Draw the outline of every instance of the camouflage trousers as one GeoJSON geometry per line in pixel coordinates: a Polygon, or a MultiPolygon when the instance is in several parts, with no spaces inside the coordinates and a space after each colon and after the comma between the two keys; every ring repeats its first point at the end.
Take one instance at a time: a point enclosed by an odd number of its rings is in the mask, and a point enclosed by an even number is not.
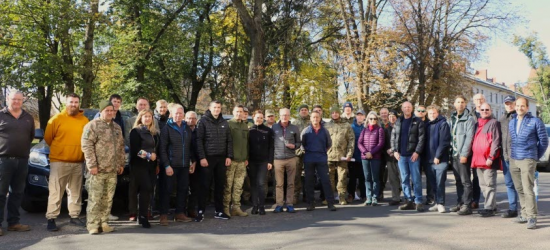
{"type": "Polygon", "coordinates": [[[226,185],[224,190],[224,194],[223,203],[225,209],[229,209],[231,202],[234,206],[241,207],[241,197],[243,190],[243,183],[247,173],[246,168],[245,162],[243,160],[242,162],[232,161],[230,166],[226,169],[226,185]]]}
{"type": "Polygon", "coordinates": [[[334,193],[335,187],[336,187],[340,199],[345,199],[347,196],[348,174],[348,162],[344,161],[328,161],[329,171],[329,176],[331,183],[331,188],[334,193]],[[336,182],[336,173],[337,171],[338,178],[337,185],[336,182]]]}
{"type": "Polygon", "coordinates": [[[90,175],[86,180],[85,186],[88,191],[87,216],[87,229],[89,230],[98,228],[103,223],[107,223],[109,220],[109,215],[111,211],[112,204],[117,182],[117,172],[111,172],[109,173],[99,173],[95,175],[90,175]]]}

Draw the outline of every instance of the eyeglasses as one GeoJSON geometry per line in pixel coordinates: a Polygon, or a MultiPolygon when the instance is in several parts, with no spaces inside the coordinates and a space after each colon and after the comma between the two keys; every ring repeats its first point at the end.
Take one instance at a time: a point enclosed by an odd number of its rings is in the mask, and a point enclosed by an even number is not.
{"type": "Polygon", "coordinates": [[[490,111],[490,109],[480,109],[480,111],[490,111]]]}
{"type": "Polygon", "coordinates": [[[378,118],[369,118],[369,120],[378,120],[378,118]]]}
{"type": "Polygon", "coordinates": [[[421,112],[422,113],[426,112],[426,110],[416,110],[417,112],[421,112]]]}

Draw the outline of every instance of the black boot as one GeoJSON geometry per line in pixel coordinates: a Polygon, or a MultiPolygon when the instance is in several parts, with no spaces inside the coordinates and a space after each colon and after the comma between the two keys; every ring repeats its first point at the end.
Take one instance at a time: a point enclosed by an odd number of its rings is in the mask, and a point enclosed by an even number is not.
{"type": "Polygon", "coordinates": [[[141,224],[143,228],[151,228],[151,226],[148,220],[147,216],[139,216],[139,224],[141,224]]]}
{"type": "Polygon", "coordinates": [[[47,224],[47,230],[51,232],[58,231],[58,229],[56,225],[55,219],[48,219],[47,224]]]}
{"type": "Polygon", "coordinates": [[[251,214],[258,214],[258,206],[253,206],[252,211],[251,209],[251,214]]]}
{"type": "Polygon", "coordinates": [[[259,214],[261,215],[265,215],[266,214],[264,206],[260,206],[259,209],[259,214]]]}

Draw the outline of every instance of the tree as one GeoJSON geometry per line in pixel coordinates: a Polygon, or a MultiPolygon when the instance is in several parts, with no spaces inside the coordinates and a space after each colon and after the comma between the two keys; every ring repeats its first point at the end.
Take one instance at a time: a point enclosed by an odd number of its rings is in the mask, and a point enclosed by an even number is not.
{"type": "Polygon", "coordinates": [[[514,36],[513,44],[518,47],[518,50],[524,54],[528,59],[530,67],[536,71],[536,77],[529,79],[529,84],[528,85],[535,95],[535,97],[542,108],[542,112],[541,117],[545,123],[550,123],[550,109],[548,100],[550,96],[550,61],[548,58],[546,48],[538,39],[537,34],[532,34],[526,37],[514,36]]]}

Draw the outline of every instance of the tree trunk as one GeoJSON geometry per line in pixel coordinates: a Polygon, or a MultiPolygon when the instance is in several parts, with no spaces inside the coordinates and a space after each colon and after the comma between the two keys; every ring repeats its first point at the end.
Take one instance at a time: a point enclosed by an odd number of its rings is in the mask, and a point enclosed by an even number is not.
{"type": "Polygon", "coordinates": [[[99,0],[92,0],[90,6],[90,17],[87,24],[85,37],[86,37],[84,44],[83,66],[83,70],[82,77],[84,81],[83,84],[82,89],[81,108],[89,108],[92,104],[93,86],[93,82],[95,78],[93,71],[93,55],[94,39],[95,23],[98,18],[98,6],[99,0]]]}
{"type": "Polygon", "coordinates": [[[45,130],[47,125],[50,118],[50,114],[52,105],[53,89],[53,87],[47,86],[38,86],[38,91],[41,95],[38,100],[38,108],[40,127],[41,129],[45,130]]]}

